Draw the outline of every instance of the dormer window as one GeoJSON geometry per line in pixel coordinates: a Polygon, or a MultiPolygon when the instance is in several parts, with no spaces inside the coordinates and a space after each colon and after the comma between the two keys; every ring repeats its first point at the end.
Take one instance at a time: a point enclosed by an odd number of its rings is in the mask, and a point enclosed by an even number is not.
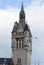
{"type": "Polygon", "coordinates": [[[20,19],[23,19],[23,15],[22,16],[21,14],[20,19]]]}

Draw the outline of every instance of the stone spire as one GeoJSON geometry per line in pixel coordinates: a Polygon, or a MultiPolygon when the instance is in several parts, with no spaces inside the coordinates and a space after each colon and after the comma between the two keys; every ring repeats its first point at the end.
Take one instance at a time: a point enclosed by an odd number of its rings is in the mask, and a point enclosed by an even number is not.
{"type": "Polygon", "coordinates": [[[22,5],[21,10],[24,10],[23,4],[23,0],[22,2],[22,5]]]}
{"type": "Polygon", "coordinates": [[[25,13],[23,4],[23,0],[22,2],[21,11],[20,12],[20,16],[19,14],[20,18],[19,17],[20,21],[20,22],[24,20],[25,22],[25,13]]]}

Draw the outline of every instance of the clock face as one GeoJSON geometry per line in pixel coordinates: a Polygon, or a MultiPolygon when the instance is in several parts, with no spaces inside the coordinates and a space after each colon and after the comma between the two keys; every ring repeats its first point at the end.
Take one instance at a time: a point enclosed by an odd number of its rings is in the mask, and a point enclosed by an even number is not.
{"type": "Polygon", "coordinates": [[[23,32],[23,29],[21,28],[20,27],[19,32],[23,32]]]}
{"type": "Polygon", "coordinates": [[[18,27],[18,32],[23,32],[23,27],[21,22],[18,27]]]}

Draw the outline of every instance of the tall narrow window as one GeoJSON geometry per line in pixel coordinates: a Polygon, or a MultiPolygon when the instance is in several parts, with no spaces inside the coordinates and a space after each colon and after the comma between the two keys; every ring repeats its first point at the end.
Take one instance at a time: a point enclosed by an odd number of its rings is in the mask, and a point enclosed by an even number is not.
{"type": "Polygon", "coordinates": [[[16,44],[17,50],[18,48],[18,39],[16,44]]]}
{"type": "Polygon", "coordinates": [[[21,40],[19,40],[19,48],[21,48],[21,40]]]}
{"type": "Polygon", "coordinates": [[[17,63],[21,63],[21,58],[18,58],[17,61],[17,63]]]}
{"type": "Polygon", "coordinates": [[[21,62],[21,57],[20,59],[20,64],[21,62]]]}
{"type": "Polygon", "coordinates": [[[22,40],[22,49],[24,46],[24,40],[22,40]]]}

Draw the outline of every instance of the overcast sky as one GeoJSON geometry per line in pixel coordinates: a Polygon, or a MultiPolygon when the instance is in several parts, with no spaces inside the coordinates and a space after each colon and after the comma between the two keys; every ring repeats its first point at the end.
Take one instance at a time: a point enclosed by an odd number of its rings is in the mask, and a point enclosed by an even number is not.
{"type": "MultiPolygon", "coordinates": [[[[39,65],[43,65],[44,63],[44,0],[24,0],[24,7],[26,15],[26,22],[29,26],[30,27],[33,38],[31,39],[33,39],[32,42],[32,62],[36,62],[34,61],[38,62],[39,59],[39,62],[43,63],[39,65]],[[37,39],[34,38],[37,37],[37,39]]],[[[12,56],[11,51],[11,32],[13,28],[14,22],[17,21],[18,23],[19,19],[19,12],[21,9],[22,0],[0,0],[0,57],[11,57],[12,56]]]]}

